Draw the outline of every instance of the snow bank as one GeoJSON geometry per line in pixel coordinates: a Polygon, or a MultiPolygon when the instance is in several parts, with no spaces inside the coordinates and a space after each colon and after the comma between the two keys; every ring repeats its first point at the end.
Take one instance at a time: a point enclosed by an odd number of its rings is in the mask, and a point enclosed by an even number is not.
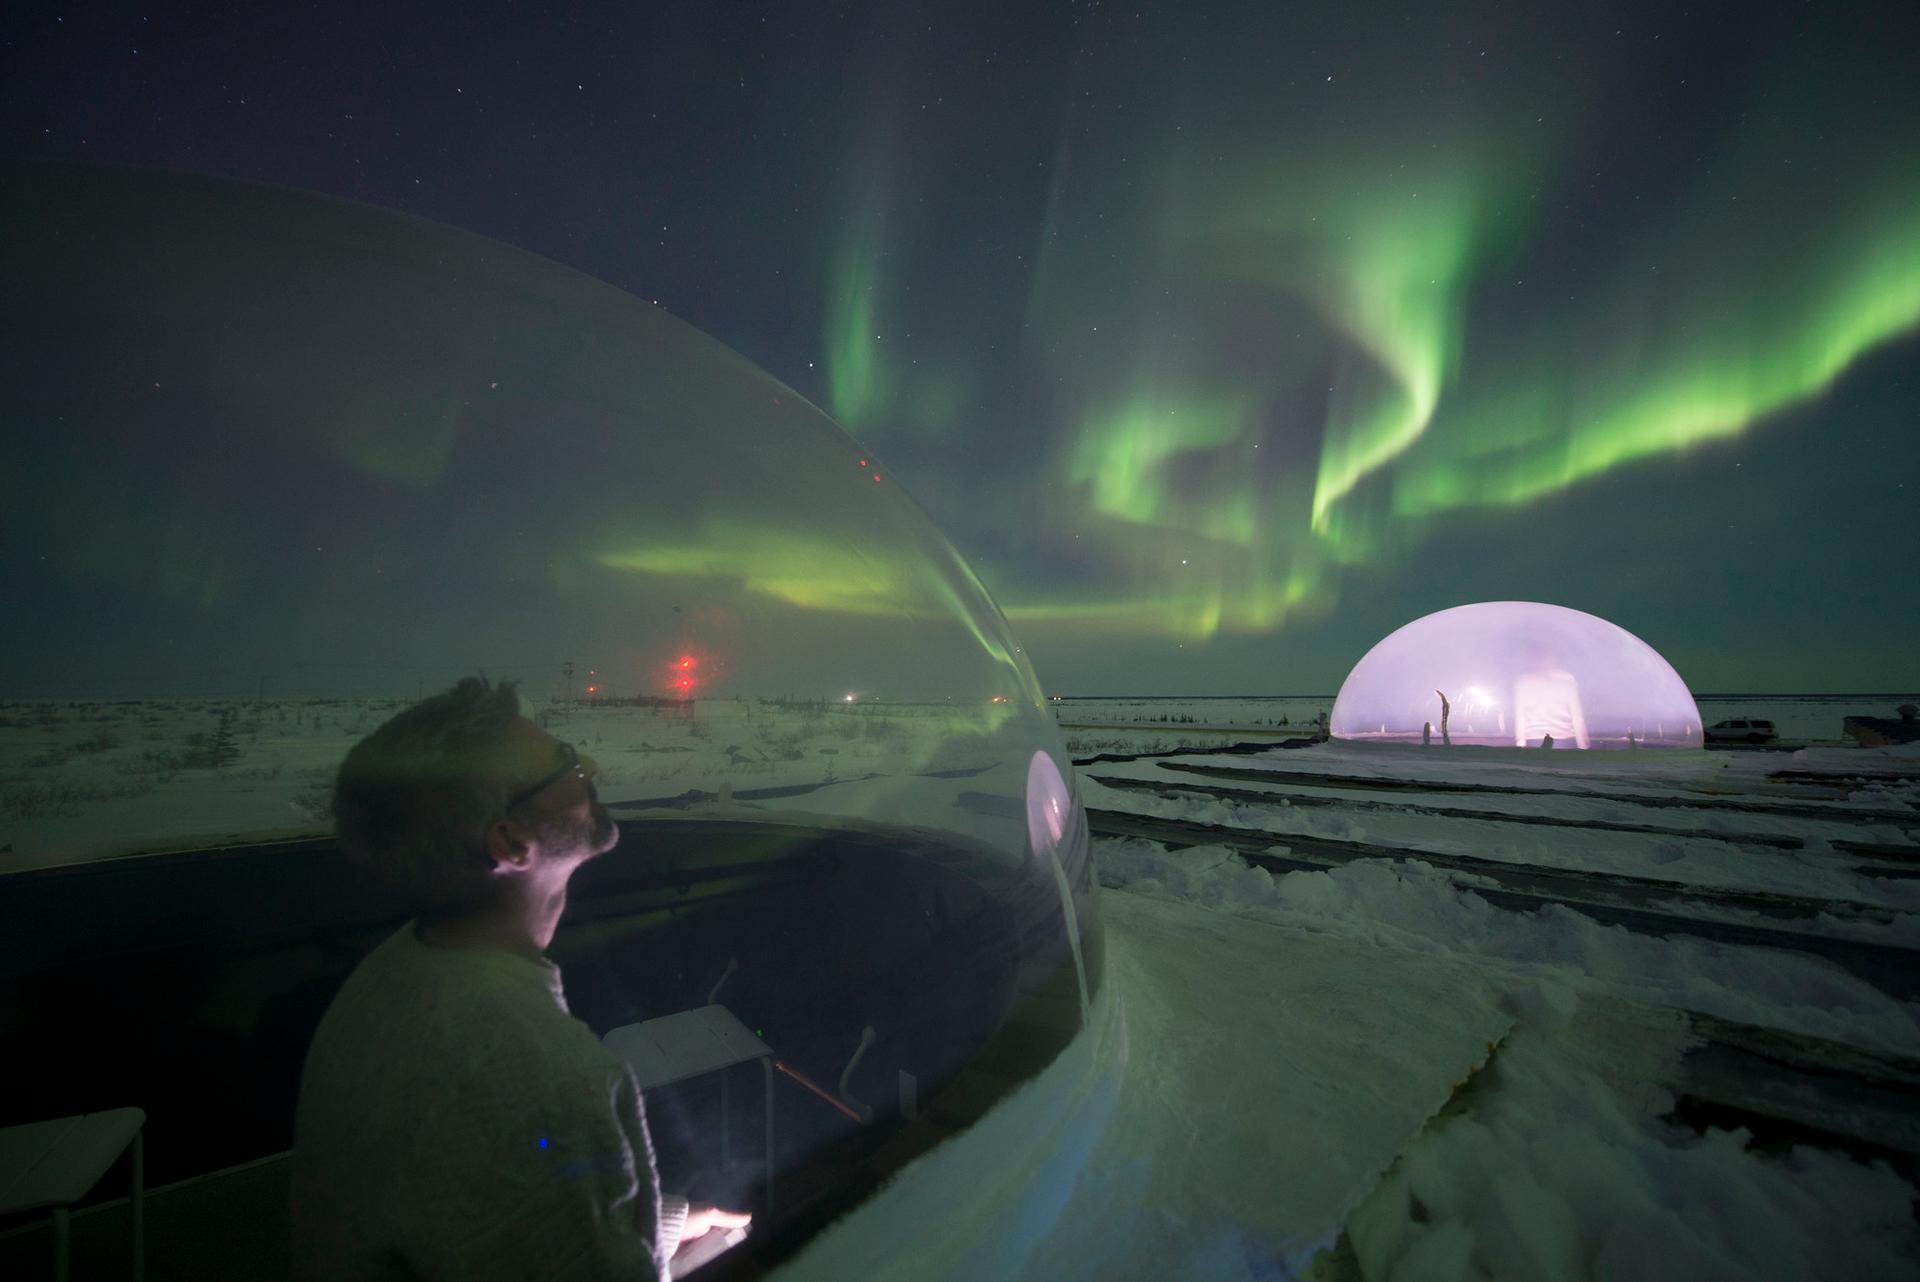
{"type": "MultiPolygon", "coordinates": [[[[1290,836],[1330,838],[1544,867],[1609,873],[1725,890],[1758,891],[1870,904],[1890,910],[1920,911],[1920,879],[1886,879],[1861,873],[1866,857],[1835,850],[1834,840],[1871,840],[1912,849],[1906,834],[1890,825],[1864,826],[1843,820],[1640,808],[1600,798],[1492,798],[1405,794],[1391,798],[1338,798],[1342,805],[1293,804],[1289,792],[1273,791],[1271,802],[1221,799],[1198,793],[1157,794],[1111,788],[1097,781],[1099,776],[1139,778],[1161,785],[1200,788],[1218,782],[1241,790],[1267,791],[1260,781],[1216,780],[1164,770],[1152,762],[1097,766],[1093,777],[1083,774],[1083,797],[1089,806],[1271,832],[1279,842],[1290,836]],[[1415,806],[1441,810],[1453,808],[1567,819],[1569,826],[1511,823],[1499,819],[1409,812],[1415,806]],[[1698,836],[1626,832],[1570,826],[1587,818],[1698,831],[1698,836]],[[1804,842],[1800,850],[1739,844],[1718,837],[1738,833],[1780,835],[1804,842]]],[[[1920,923],[1913,923],[1905,938],[1886,942],[1920,943],[1920,923]]]]}
{"type": "Polygon", "coordinates": [[[1683,937],[1659,939],[1600,924],[1560,905],[1525,914],[1496,908],[1424,863],[1365,860],[1326,872],[1296,872],[1277,876],[1251,866],[1226,847],[1200,847],[1171,852],[1147,840],[1100,840],[1095,847],[1103,885],[1196,903],[1316,934],[1334,935],[1430,956],[1473,959],[1590,992],[1596,990],[1639,1003],[1689,1009],[1899,1054],[1920,1056],[1920,1024],[1915,1008],[1893,999],[1830,962],[1798,954],[1683,937]]]}
{"type": "Polygon", "coordinates": [[[1693,1134],[1659,1120],[1673,1105],[1664,1087],[1688,1040],[1683,1019],[1647,1006],[1679,1007],[1907,1054],[1920,1052],[1915,1012],[1833,966],[1796,955],[1682,939],[1653,940],[1555,908],[1527,915],[1498,910],[1424,865],[1368,860],[1328,872],[1268,874],[1221,847],[1169,851],[1145,840],[1102,840],[1095,848],[1103,884],[1141,896],[1199,904],[1316,939],[1335,937],[1478,969],[1519,1023],[1483,1072],[1468,1084],[1348,1219],[1347,1233],[1358,1275],[1372,1282],[1484,1279],[1908,1278],[1920,1249],[1913,1220],[1914,1190],[1883,1165],[1868,1166],[1816,1149],[1797,1149],[1783,1160],[1756,1153],[1742,1130],[1693,1134]],[[1599,993],[1635,1003],[1617,1008],[1599,993]]]}
{"type": "Polygon", "coordinates": [[[1105,1281],[1117,1278],[1202,1278],[1227,1282],[1295,1276],[1328,1244],[1437,1109],[1514,1025],[1501,990],[1466,965],[1407,965],[1403,954],[1297,934],[1188,903],[1118,894],[1103,896],[1107,971],[1090,1027],[1051,1065],[972,1127],[907,1166],[860,1211],[828,1228],[780,1273],[786,1279],[1105,1281]]]}
{"type": "Polygon", "coordinates": [[[1817,1149],[1799,1148],[1781,1161],[1751,1151],[1745,1131],[1679,1132],[1657,1120],[1658,1107],[1635,1109],[1545,1028],[1516,1032],[1475,1086],[1469,1112],[1440,1123],[1409,1151],[1350,1220],[1348,1231],[1361,1276],[1371,1282],[1575,1278],[1692,1282],[1708,1279],[1912,1278],[1915,1258],[1914,1191],[1882,1164],[1870,1167],[1817,1149]]]}

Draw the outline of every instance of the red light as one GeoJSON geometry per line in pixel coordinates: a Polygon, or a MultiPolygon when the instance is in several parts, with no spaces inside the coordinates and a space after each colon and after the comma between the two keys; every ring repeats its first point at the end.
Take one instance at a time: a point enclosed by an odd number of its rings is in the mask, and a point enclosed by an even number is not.
{"type": "Polygon", "coordinates": [[[867,462],[864,458],[860,460],[859,465],[863,468],[867,467],[867,462]]]}
{"type": "Polygon", "coordinates": [[[881,481],[881,478],[879,474],[873,474],[873,480],[877,483],[881,481]]]}
{"type": "Polygon", "coordinates": [[[723,669],[724,664],[717,667],[711,656],[688,651],[682,651],[666,661],[659,673],[660,683],[659,688],[682,699],[692,699],[697,692],[705,689],[723,669]]]}

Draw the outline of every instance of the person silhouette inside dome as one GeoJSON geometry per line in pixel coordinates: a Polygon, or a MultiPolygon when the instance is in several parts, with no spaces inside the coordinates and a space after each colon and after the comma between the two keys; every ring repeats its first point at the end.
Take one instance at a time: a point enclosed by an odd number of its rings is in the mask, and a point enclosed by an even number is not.
{"type": "Polygon", "coordinates": [[[401,712],[353,747],[339,769],[333,800],[340,845],[349,860],[407,905],[414,918],[365,958],[344,984],[316,1031],[299,1087],[293,1164],[293,1250],[296,1276],[311,1279],[665,1278],[675,1250],[710,1230],[746,1226],[748,1216],[661,1195],[641,1094],[630,1069],[567,1010],[558,968],[546,958],[575,869],[617,844],[619,831],[594,789],[595,764],[524,717],[513,685],[470,678],[401,712]]]}
{"type": "Polygon", "coordinates": [[[1570,741],[1581,750],[1591,746],[1578,680],[1563,667],[1551,647],[1537,641],[1526,646],[1526,669],[1514,682],[1514,741],[1517,747],[1567,745],[1570,741]]]}

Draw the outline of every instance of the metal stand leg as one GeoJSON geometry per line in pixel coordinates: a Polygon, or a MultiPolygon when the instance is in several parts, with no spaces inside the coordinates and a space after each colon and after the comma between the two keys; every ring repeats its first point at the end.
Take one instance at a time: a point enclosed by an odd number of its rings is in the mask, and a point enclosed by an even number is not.
{"type": "Polygon", "coordinates": [[[133,1264],[133,1282],[144,1282],[144,1130],[136,1130],[131,1147],[131,1212],[133,1264]]]}
{"type": "Polygon", "coordinates": [[[764,1092],[766,1151],[765,1210],[770,1219],[774,1206],[774,1072],[772,1056],[761,1056],[764,1073],[764,1092]]]}

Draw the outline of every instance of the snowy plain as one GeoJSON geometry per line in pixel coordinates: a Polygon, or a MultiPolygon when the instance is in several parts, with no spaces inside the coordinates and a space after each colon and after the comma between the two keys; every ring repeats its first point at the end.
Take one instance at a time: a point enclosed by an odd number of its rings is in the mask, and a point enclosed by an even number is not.
{"type": "MultiPolygon", "coordinates": [[[[262,840],[326,832],[333,775],[350,746],[411,701],[399,699],[233,700],[26,701],[0,706],[0,871],[245,839],[262,840]]],[[[595,759],[600,796],[611,803],[675,796],[690,790],[749,789],[978,766],[968,753],[1009,725],[1014,710],[1004,705],[886,704],[713,698],[645,705],[532,702],[529,710],[542,726],[595,759]]]]}
{"type": "MultiPolygon", "coordinates": [[[[1107,727],[1124,728],[1127,741],[1158,735],[1171,745],[1179,740],[1179,732],[1194,726],[1232,727],[1260,733],[1295,732],[1332,710],[1337,696],[1329,694],[1187,698],[1153,697],[1082,698],[1064,696],[1053,706],[1068,736],[1094,751],[1140,751],[1137,747],[1093,747],[1094,742],[1116,735],[1107,727]]],[[[1841,722],[1848,715],[1894,716],[1897,705],[1916,699],[1911,693],[1848,695],[1702,695],[1696,700],[1703,724],[1738,718],[1772,719],[1783,742],[1797,746],[1845,743],[1841,722]]]]}
{"type": "MultiPolygon", "coordinates": [[[[1690,937],[1641,935],[1560,905],[1511,912],[1419,860],[1362,859],[1324,871],[1267,872],[1224,845],[1176,848],[1132,838],[1097,840],[1110,964],[1100,1019],[1070,1054],[984,1125],[897,1180],[868,1210],[826,1233],[794,1268],[798,1278],[873,1277],[1464,1279],[1912,1278],[1920,1269],[1912,1165],[1678,1119],[1688,1058],[1713,1020],[1796,1036],[1841,1058],[1855,1049],[1913,1070],[1920,1059],[1920,1009],[1817,956],[1690,937]],[[939,1249],[927,1250],[927,1223],[942,1224],[939,1249]]],[[[1499,798],[1518,814],[1573,820],[1636,814],[1622,795],[1839,811],[1835,816],[1740,813],[1738,829],[1798,839],[1796,849],[1742,847],[1711,835],[1726,816],[1709,809],[1692,817],[1701,836],[1653,837],[1462,819],[1161,796],[1100,786],[1091,775],[1155,778],[1154,761],[1084,764],[1080,787],[1087,806],[1272,830],[1280,851],[1290,830],[1456,851],[1523,864],[1608,870],[1714,888],[1773,889],[1877,905],[1882,939],[1911,945],[1912,880],[1865,876],[1830,844],[1836,834],[1910,847],[1915,830],[1899,818],[1856,824],[1846,810],[1900,815],[1920,804],[1920,755],[1819,745],[1787,752],[1456,753],[1351,745],[1209,757],[1222,725],[1250,731],[1276,722],[1271,700],[1238,710],[1157,700],[1060,712],[1077,753],[1194,749],[1181,762],[1554,789],[1566,795],[1499,798]],[[1768,779],[1780,768],[1906,776],[1816,789],[1768,779]]],[[[1782,701],[1723,714],[1832,725],[1841,714],[1834,701],[1782,701]]],[[[1483,796],[1391,793],[1411,804],[1497,809],[1483,796]]],[[[1684,828],[1690,811],[1655,809],[1660,824],[1684,828]]],[[[1296,726],[1319,711],[1304,700],[1283,714],[1296,726]]],[[[1818,919],[1809,928],[1843,933],[1860,925],[1818,919]]]]}
{"type": "MultiPolygon", "coordinates": [[[[1698,938],[1638,934],[1554,904],[1526,913],[1495,907],[1465,884],[1417,860],[1362,859],[1324,871],[1267,872],[1223,846],[1168,847],[1136,838],[1096,843],[1111,930],[1128,933],[1133,899],[1194,907],[1256,923],[1300,944],[1333,940],[1397,960],[1407,975],[1438,967],[1455,981],[1447,1000],[1464,1011],[1476,992],[1512,1013],[1514,1022],[1480,1072],[1384,1166],[1382,1178],[1346,1215],[1337,1246],[1304,1260],[1268,1237],[1213,1271],[1214,1276],[1398,1279],[1912,1277],[1920,1267],[1910,1170],[1820,1147],[1764,1147],[1742,1128],[1693,1130],[1671,1120],[1693,1013],[1895,1057],[1910,1065],[1920,1054],[1920,1009],[1813,955],[1698,938]]],[[[1196,750],[1180,763],[1541,789],[1536,795],[1380,792],[1232,780],[1233,788],[1272,789],[1273,803],[1104,788],[1093,775],[1203,785],[1226,782],[1167,771],[1154,760],[1083,765],[1083,799],[1089,807],[1268,831],[1281,852],[1290,833],[1470,855],[1517,864],[1614,872],[1697,887],[1784,891],[1881,908],[1878,922],[1814,921],[1809,929],[1915,946],[1915,880],[1860,872],[1871,861],[1833,849],[1836,838],[1910,849],[1920,825],[1920,754],[1830,746],[1846,713],[1892,714],[1857,700],[1776,699],[1701,708],[1705,718],[1766,716],[1814,745],[1797,751],[1533,752],[1331,744],[1252,755],[1205,755],[1223,736],[1154,727],[1129,732],[1196,750]],[[1700,836],[1647,835],[1395,812],[1398,806],[1496,811],[1569,822],[1644,818],[1700,836]],[[1809,789],[1768,778],[1780,769],[1901,775],[1906,779],[1809,789]],[[1750,805],[1738,812],[1641,807],[1621,796],[1750,805]],[[1369,809],[1289,806],[1282,793],[1373,800],[1369,809]],[[1730,830],[1798,838],[1795,848],[1757,847],[1719,839],[1730,830]],[[1861,824],[1847,810],[1897,816],[1861,824]]],[[[1198,725],[1272,722],[1271,701],[1227,711],[1208,701],[1177,710],[1198,725]]],[[[1117,752],[1104,731],[1068,731],[1094,751],[1117,752]]],[[[1324,1024],[1290,1027],[1290,1040],[1334,1036],[1324,1024]]],[[[1220,975],[1220,982],[1257,992],[1259,976],[1220,975]]],[[[1400,997],[1390,982],[1375,995],[1368,1015],[1400,997]]],[[[1389,1020],[1389,1042],[1417,1036],[1415,1026],[1389,1020]]],[[[1316,715],[1305,702],[1281,712],[1296,723],[1316,715]]],[[[1093,723],[1102,709],[1081,706],[1072,718],[1093,723]]]]}
{"type": "MultiPolygon", "coordinates": [[[[1227,847],[1097,839],[1109,965],[1093,1025],[1060,1060],[968,1134],[930,1154],[793,1262],[791,1276],[905,1278],[1908,1278],[1920,1271],[1911,1166],[1675,1120],[1696,1014],[1912,1064],[1920,1060],[1920,1007],[1808,953],[1606,927],[1564,904],[1524,912],[1494,906],[1468,878],[1414,858],[1362,858],[1322,871],[1268,872],[1227,847]]],[[[1310,837],[1665,882],[1698,891],[1779,892],[1865,907],[1806,929],[1908,949],[1919,943],[1920,879],[1895,875],[1920,836],[1920,756],[1840,745],[1841,715],[1887,715],[1909,696],[1702,701],[1703,717],[1770,716],[1794,749],[1587,753],[1327,744],[1283,750],[1333,699],[1063,701],[1052,706],[1072,755],[1183,750],[1182,764],[1536,789],[1525,795],[1359,789],[1186,775],[1150,760],[1083,765],[1077,785],[1086,807],[1250,830],[1277,852],[1310,837]],[[1781,768],[1893,776],[1817,787],[1768,778],[1781,768]],[[1642,834],[1576,827],[1591,820],[1674,830],[1642,834]],[[1171,793],[1105,786],[1098,777],[1169,784],[1171,793]],[[1275,797],[1225,799],[1195,790],[1216,784],[1275,797]],[[1263,755],[1207,751],[1247,740],[1275,744],[1263,755]],[[1839,846],[1844,840],[1886,848],[1882,859],[1839,846]],[[1785,839],[1783,847],[1741,843],[1748,833],[1785,839]],[[1502,823],[1501,812],[1551,823],[1502,823]]],[[[13,704],[0,712],[0,868],[113,853],[111,835],[133,829],[191,836],[212,804],[224,833],[323,830],[325,789],[340,755],[398,702],[13,704]]],[[[950,766],[942,745],[991,733],[995,709],[783,707],[713,699],[694,717],[554,705],[541,711],[554,731],[598,757],[609,794],[658,797],[720,778],[757,786],[950,766]]],[[[1741,912],[1703,901],[1688,910],[1739,923],[1741,912]]]]}

